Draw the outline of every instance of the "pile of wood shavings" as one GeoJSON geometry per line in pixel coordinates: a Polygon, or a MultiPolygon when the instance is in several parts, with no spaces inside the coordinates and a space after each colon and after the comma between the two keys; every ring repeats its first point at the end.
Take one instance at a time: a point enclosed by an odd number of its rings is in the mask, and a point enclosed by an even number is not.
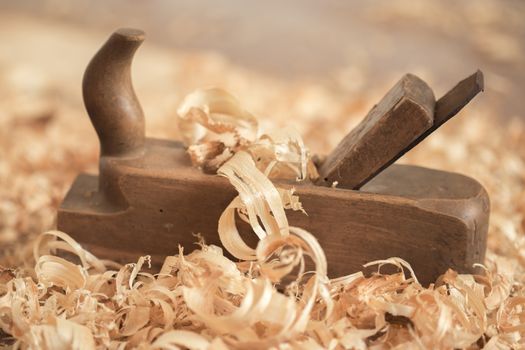
{"type": "MultiPolygon", "coordinates": [[[[121,267],[110,262],[97,260],[64,233],[50,232],[40,236],[32,246],[33,262],[16,269],[3,268],[0,277],[0,324],[6,336],[4,341],[25,348],[189,348],[193,349],[254,348],[410,348],[514,348],[522,344],[523,326],[525,245],[523,237],[524,189],[524,154],[510,152],[498,155],[499,141],[514,146],[524,141],[525,134],[522,123],[515,121],[513,127],[498,134],[493,131],[495,126],[481,116],[476,126],[482,129],[470,139],[455,142],[454,132],[461,133],[473,123],[463,123],[443,136],[434,137],[428,147],[432,150],[433,162],[448,162],[449,168],[465,167],[465,157],[471,157],[470,169],[483,171],[478,175],[492,194],[493,211],[486,272],[483,276],[460,275],[450,270],[432,286],[425,288],[418,284],[416,276],[406,279],[403,270],[411,272],[408,263],[396,258],[371,263],[376,265],[393,264],[399,268],[399,273],[391,275],[376,274],[366,279],[360,272],[331,281],[326,279],[326,263],[322,250],[313,236],[297,228],[287,228],[277,224],[278,229],[288,229],[288,234],[277,236],[263,233],[276,227],[271,222],[262,230],[258,249],[245,251],[244,261],[235,263],[226,258],[218,247],[202,245],[200,249],[186,255],[182,253],[167,258],[159,274],[153,275],[140,271],[149,258],[143,257],[138,262],[121,267]],[[301,278],[290,282],[285,277],[295,269],[304,270],[304,258],[314,261],[315,271],[300,273],[301,278]],[[55,255],[58,250],[66,250],[79,258],[71,262],[55,255]],[[479,137],[490,129],[494,138],[480,142],[479,137]],[[273,285],[283,279],[278,291],[273,285]]],[[[296,157],[287,157],[279,172],[300,178],[306,174],[300,147],[296,147],[296,157]]],[[[244,143],[233,140],[229,145],[232,155],[244,157],[243,164],[249,159],[237,147],[244,143]]],[[[236,169],[226,158],[211,166],[226,175],[229,167],[236,169]]],[[[3,265],[18,266],[26,251],[22,250],[18,255],[4,260],[3,265]]],[[[408,160],[424,163],[424,153],[412,152],[408,160]]],[[[288,198],[288,206],[301,209],[294,197],[281,195],[281,200],[288,198]]],[[[234,200],[234,204],[249,217],[249,209],[234,200]]],[[[228,145],[207,149],[224,153],[228,145]]],[[[239,242],[233,241],[229,251],[239,249],[239,242]]],[[[194,109],[194,115],[208,117],[210,110],[202,114],[194,109]]],[[[5,170],[3,181],[13,181],[5,170]]],[[[217,153],[212,157],[205,156],[196,160],[216,159],[217,153]]]]}

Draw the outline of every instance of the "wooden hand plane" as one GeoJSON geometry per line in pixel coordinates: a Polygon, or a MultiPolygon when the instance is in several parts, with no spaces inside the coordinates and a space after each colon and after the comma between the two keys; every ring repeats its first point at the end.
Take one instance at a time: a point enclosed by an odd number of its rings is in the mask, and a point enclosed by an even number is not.
{"type": "MultiPolygon", "coordinates": [[[[320,178],[318,182],[276,182],[281,187],[294,187],[308,215],[298,212],[288,212],[289,224],[308,230],[317,237],[327,256],[330,277],[337,277],[363,269],[363,263],[395,256],[410,262],[422,284],[431,283],[449,268],[462,272],[473,272],[473,264],[484,262],[489,214],[489,198],[483,187],[475,180],[463,175],[415,166],[391,164],[453,116],[483,89],[483,74],[479,71],[457,85],[437,101],[427,84],[414,75],[405,75],[318,167],[320,178]]],[[[154,263],[160,264],[165,256],[176,254],[181,244],[187,252],[197,247],[194,234],[200,233],[209,244],[220,245],[217,232],[218,217],[237,193],[225,178],[206,174],[192,165],[185,147],[180,142],[146,138],[143,112],[132,87],[130,68],[133,55],[144,39],[144,32],[132,29],[120,29],[113,34],[89,63],[83,79],[83,95],[86,108],[100,141],[100,166],[98,175],[79,174],[58,210],[57,228],[68,233],[96,255],[118,261],[134,261],[141,255],[150,254],[154,263]]],[[[258,242],[254,234],[245,240],[254,248],[258,242]]]]}

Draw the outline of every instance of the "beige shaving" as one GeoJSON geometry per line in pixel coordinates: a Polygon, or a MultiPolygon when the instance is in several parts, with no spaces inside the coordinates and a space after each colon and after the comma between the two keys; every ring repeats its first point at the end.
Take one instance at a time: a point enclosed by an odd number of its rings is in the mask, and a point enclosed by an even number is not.
{"type": "Polygon", "coordinates": [[[178,125],[185,142],[189,147],[189,152],[194,164],[202,167],[210,171],[215,171],[241,146],[249,142],[253,142],[257,135],[257,121],[253,116],[241,108],[240,104],[234,96],[221,89],[196,90],[187,96],[178,110],[178,125]]]}

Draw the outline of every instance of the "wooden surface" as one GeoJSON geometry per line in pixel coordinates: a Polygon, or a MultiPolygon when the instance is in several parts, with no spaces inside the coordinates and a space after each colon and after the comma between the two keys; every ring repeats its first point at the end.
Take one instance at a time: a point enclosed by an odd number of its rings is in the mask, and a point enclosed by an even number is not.
{"type": "Polygon", "coordinates": [[[398,154],[433,125],[433,120],[435,100],[433,92],[425,82],[413,75],[407,73],[368,114],[359,125],[350,132],[328,156],[320,168],[320,183],[329,186],[336,182],[339,187],[358,189],[377,174],[394,160],[398,154]]]}
{"type": "Polygon", "coordinates": [[[436,102],[435,107],[433,125],[406,147],[387,163],[384,165],[384,169],[394,162],[421,142],[432,133],[457,114],[480,92],[484,90],[484,75],[479,69],[476,72],[463,80],[446,93],[436,102]]]}
{"type": "Polygon", "coordinates": [[[139,30],[123,28],[113,33],[92,59],[85,71],[83,81],[83,96],[86,108],[101,143],[101,154],[107,156],[121,156],[137,152],[141,152],[144,146],[145,132],[145,121],[141,106],[135,94],[131,81],[131,64],[135,52],[145,39],[145,33],[139,30]]]}
{"type": "MultiPolygon", "coordinates": [[[[422,282],[429,283],[450,267],[462,272],[472,271],[472,264],[482,262],[484,257],[489,209],[488,197],[481,185],[466,176],[411,166],[395,165],[378,176],[360,191],[328,188],[309,184],[294,184],[308,215],[296,212],[288,212],[290,224],[309,230],[318,238],[327,256],[330,276],[336,277],[362,269],[362,264],[375,259],[398,256],[410,262],[422,282]]],[[[103,169],[103,176],[112,175],[104,181],[111,182],[120,192],[122,200],[117,204],[99,192],[97,177],[92,175],[79,175],[58,211],[58,228],[70,234],[89,249],[100,256],[127,262],[149,253],[157,264],[167,255],[176,254],[178,245],[184,245],[186,253],[196,247],[194,234],[201,233],[208,243],[220,245],[217,232],[217,224],[220,214],[237,193],[225,178],[205,174],[193,167],[185,150],[179,143],[147,139],[145,155],[135,158],[117,158],[107,159],[103,169]]],[[[256,244],[255,235],[249,235],[246,227],[240,227],[252,247],[256,244]]],[[[283,182],[279,186],[292,186],[283,182]]]]}
{"type": "Polygon", "coordinates": [[[370,112],[360,124],[345,137],[331,154],[327,158],[321,166],[319,184],[324,185],[330,185],[335,182],[340,186],[345,188],[358,189],[409,151],[453,117],[475,97],[484,87],[484,75],[479,69],[473,74],[461,81],[436,102],[434,107],[434,96],[432,90],[421,79],[409,74],[404,76],[370,112]],[[430,122],[430,128],[425,122],[430,122]]]}

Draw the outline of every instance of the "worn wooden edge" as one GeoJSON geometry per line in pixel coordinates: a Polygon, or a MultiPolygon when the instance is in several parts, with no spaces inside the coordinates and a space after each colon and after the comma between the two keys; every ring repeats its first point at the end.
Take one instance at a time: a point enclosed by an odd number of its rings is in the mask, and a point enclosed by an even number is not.
{"type": "Polygon", "coordinates": [[[390,89],[380,102],[371,109],[367,115],[338,145],[327,157],[319,169],[320,177],[318,185],[330,186],[336,181],[340,187],[357,189],[384,169],[384,164],[391,164],[398,152],[403,149],[433,125],[433,119],[435,100],[433,92],[425,82],[413,74],[407,74],[390,89]]]}
{"type": "Polygon", "coordinates": [[[457,84],[436,102],[435,118],[433,127],[428,131],[428,135],[454,116],[470,102],[476,95],[484,90],[484,76],[481,70],[477,70],[477,71],[457,84]]]}
{"type": "MultiPolygon", "coordinates": [[[[393,156],[385,162],[357,185],[351,186],[354,189],[358,189],[372,179],[421,142],[433,132],[453,117],[475,97],[480,92],[484,90],[484,77],[482,71],[478,70],[476,72],[458,83],[435,103],[435,111],[433,114],[433,122],[431,126],[393,156]]],[[[350,163],[353,157],[349,154],[346,159],[335,159],[332,152],[321,166],[321,173],[322,177],[320,183],[324,183],[328,186],[330,178],[324,175],[336,169],[335,161],[339,161],[342,165],[346,162],[350,163]]],[[[345,152],[343,149],[337,149],[342,146],[346,147],[346,152],[351,153],[350,144],[343,145],[343,141],[336,149],[341,154],[345,152]]],[[[414,95],[413,100],[415,101],[422,98],[414,95]]],[[[344,186],[348,185],[344,180],[339,182],[344,186]]],[[[418,89],[409,89],[406,91],[422,91],[418,89]]],[[[344,175],[338,174],[341,179],[344,175]]],[[[412,76],[407,74],[405,77],[412,76]]]]}
{"type": "Polygon", "coordinates": [[[445,123],[458,113],[480,92],[484,91],[484,80],[483,73],[478,69],[474,74],[461,81],[436,102],[435,106],[434,121],[432,126],[418,137],[405,148],[401,150],[398,154],[387,162],[373,175],[355,188],[358,189],[396,161],[420,143],[445,123]]]}

